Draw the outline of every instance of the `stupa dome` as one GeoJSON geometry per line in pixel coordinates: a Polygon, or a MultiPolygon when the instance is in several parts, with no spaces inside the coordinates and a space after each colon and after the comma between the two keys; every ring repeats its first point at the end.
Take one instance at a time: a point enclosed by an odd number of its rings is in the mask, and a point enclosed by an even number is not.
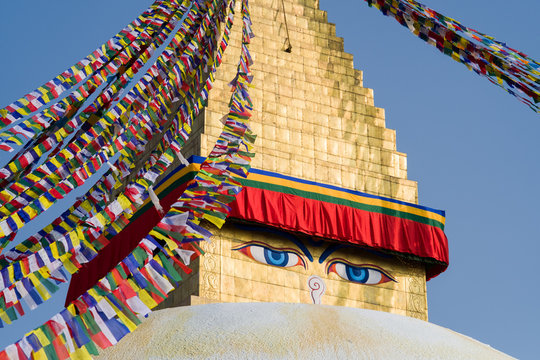
{"type": "Polygon", "coordinates": [[[219,303],[166,309],[154,312],[134,333],[127,336],[117,345],[104,351],[98,358],[105,359],[344,359],[511,359],[511,357],[473,339],[450,330],[424,321],[399,315],[365,309],[320,305],[276,303],[219,303]]]}

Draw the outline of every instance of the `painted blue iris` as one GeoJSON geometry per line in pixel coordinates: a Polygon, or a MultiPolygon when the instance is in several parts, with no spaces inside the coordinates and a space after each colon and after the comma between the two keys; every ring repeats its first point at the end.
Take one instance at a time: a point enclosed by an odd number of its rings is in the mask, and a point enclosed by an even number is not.
{"type": "Polygon", "coordinates": [[[249,242],[240,247],[232,249],[242,253],[256,261],[261,263],[278,267],[290,267],[300,265],[305,267],[305,263],[301,255],[292,249],[282,249],[274,248],[260,242],[249,242]]]}
{"type": "Polygon", "coordinates": [[[368,281],[369,277],[369,269],[361,267],[357,267],[345,264],[346,272],[347,276],[350,281],[352,281],[360,283],[365,283],[368,281]]]}
{"type": "Polygon", "coordinates": [[[268,248],[264,248],[264,257],[266,261],[267,264],[276,266],[283,267],[287,265],[289,261],[289,256],[287,252],[283,251],[273,250],[268,248]]]}
{"type": "Polygon", "coordinates": [[[329,263],[327,269],[327,273],[333,272],[343,279],[349,281],[361,284],[370,285],[376,285],[391,281],[397,282],[393,277],[377,266],[368,264],[354,265],[342,259],[334,260],[329,263]]]}

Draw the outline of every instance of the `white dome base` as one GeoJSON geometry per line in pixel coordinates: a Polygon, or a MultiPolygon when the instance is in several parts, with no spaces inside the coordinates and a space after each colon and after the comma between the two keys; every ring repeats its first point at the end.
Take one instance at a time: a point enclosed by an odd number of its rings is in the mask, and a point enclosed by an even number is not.
{"type": "Polygon", "coordinates": [[[303,359],[502,359],[512,358],[473,339],[436,325],[412,318],[381,312],[362,309],[321,305],[270,303],[220,303],[167,309],[154,312],[134,333],[127,336],[117,345],[102,352],[98,359],[303,359]]]}

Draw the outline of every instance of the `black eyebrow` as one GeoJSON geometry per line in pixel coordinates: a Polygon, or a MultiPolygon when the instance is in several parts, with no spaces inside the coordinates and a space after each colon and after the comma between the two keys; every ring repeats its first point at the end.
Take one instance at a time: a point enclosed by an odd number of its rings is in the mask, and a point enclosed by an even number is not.
{"type": "MultiPolygon", "coordinates": [[[[356,248],[356,247],[346,244],[330,244],[324,251],[321,255],[319,259],[319,263],[323,263],[332,253],[342,248],[356,248]]],[[[382,252],[367,248],[362,248],[361,250],[365,251],[384,258],[392,258],[392,255],[388,254],[382,252]]]]}
{"type": "Polygon", "coordinates": [[[346,247],[350,247],[349,245],[339,244],[331,244],[324,250],[319,259],[319,263],[321,264],[334,252],[342,248],[346,247]]]}
{"type": "Polygon", "coordinates": [[[237,224],[233,224],[238,228],[245,230],[253,231],[266,232],[272,233],[280,236],[288,240],[296,245],[304,254],[312,263],[313,261],[313,257],[310,252],[307,248],[298,238],[288,232],[267,228],[247,225],[235,223],[237,224]]]}

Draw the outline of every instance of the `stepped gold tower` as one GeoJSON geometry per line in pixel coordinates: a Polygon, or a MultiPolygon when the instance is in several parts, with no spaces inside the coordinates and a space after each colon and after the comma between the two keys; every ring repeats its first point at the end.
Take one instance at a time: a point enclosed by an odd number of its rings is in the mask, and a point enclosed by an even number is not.
{"type": "MultiPolygon", "coordinates": [[[[335,35],[335,25],[328,22],[326,12],[318,9],[318,0],[251,0],[250,5],[255,36],[250,47],[254,63],[252,70],[254,78],[251,94],[254,105],[251,126],[257,137],[252,168],[272,173],[273,178],[290,177],[288,181],[311,181],[323,186],[356,191],[409,203],[417,204],[417,183],[407,179],[407,155],[396,150],[396,132],[385,127],[385,111],[374,105],[373,90],[363,87],[362,72],[354,68],[352,56],[344,51],[343,40],[335,35]],[[286,51],[290,40],[291,50],[286,51]]],[[[313,231],[299,226],[296,231],[274,224],[238,219],[232,214],[222,230],[212,230],[216,236],[211,243],[201,244],[206,254],[190,264],[194,270],[160,307],[165,307],[213,302],[245,302],[258,301],[311,303],[313,290],[307,282],[311,275],[318,275],[327,289],[320,299],[320,303],[380,310],[427,320],[426,282],[426,258],[412,254],[402,254],[379,247],[353,246],[339,247],[328,257],[328,248],[336,245],[335,239],[315,236],[313,231]],[[347,265],[369,264],[363,271],[381,282],[373,285],[359,283],[346,274],[347,265]],[[279,257],[278,251],[299,260],[298,266],[285,266],[269,263],[268,254],[279,257]],[[337,258],[342,265],[330,262],[330,258],[337,258]],[[298,248],[303,246],[308,253],[298,248]]],[[[217,80],[211,92],[208,106],[196,125],[198,129],[184,152],[184,156],[197,155],[204,156],[210,152],[222,129],[221,118],[228,113],[229,83],[234,77],[240,49],[241,22],[237,14],[229,47],[217,75],[217,80]]],[[[302,192],[306,182],[295,185],[302,192]]],[[[284,211],[281,204],[274,204],[277,211],[284,211]]],[[[356,223],[350,226],[367,226],[356,223]]]]}

